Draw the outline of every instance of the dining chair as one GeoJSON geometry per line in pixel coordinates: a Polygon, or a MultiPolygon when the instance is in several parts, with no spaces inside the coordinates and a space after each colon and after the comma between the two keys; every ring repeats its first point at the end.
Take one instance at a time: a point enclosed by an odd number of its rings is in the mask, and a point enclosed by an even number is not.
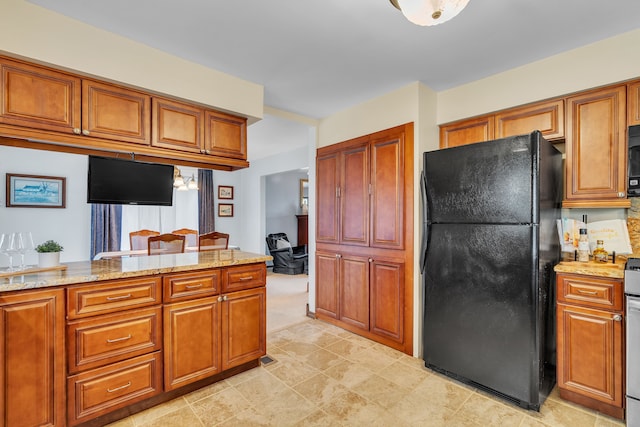
{"type": "Polygon", "coordinates": [[[210,250],[227,249],[228,245],[229,234],[218,232],[209,232],[211,233],[200,234],[198,240],[198,251],[205,251],[210,250]]]}
{"type": "Polygon", "coordinates": [[[145,250],[149,247],[147,241],[150,236],[155,236],[160,235],[160,232],[152,230],[144,229],[140,229],[142,230],[134,231],[129,233],[130,241],[130,246],[131,250],[145,250]]]}
{"type": "Polygon", "coordinates": [[[194,247],[198,246],[198,231],[193,229],[181,228],[182,229],[175,230],[171,232],[172,234],[185,235],[186,239],[185,245],[188,247],[194,247]]]}
{"type": "Polygon", "coordinates": [[[161,234],[154,236],[150,236],[148,239],[148,255],[183,253],[184,251],[186,237],[183,235],[168,233],[165,234],[161,234]]]}

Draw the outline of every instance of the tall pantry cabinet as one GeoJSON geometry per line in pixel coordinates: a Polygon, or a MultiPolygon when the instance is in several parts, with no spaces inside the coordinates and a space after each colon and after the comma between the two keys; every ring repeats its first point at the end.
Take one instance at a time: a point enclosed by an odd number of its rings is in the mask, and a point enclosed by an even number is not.
{"type": "Polygon", "coordinates": [[[412,353],[412,288],[411,283],[413,259],[413,124],[411,123],[318,149],[317,156],[316,302],[317,317],[406,353],[412,353]]]}

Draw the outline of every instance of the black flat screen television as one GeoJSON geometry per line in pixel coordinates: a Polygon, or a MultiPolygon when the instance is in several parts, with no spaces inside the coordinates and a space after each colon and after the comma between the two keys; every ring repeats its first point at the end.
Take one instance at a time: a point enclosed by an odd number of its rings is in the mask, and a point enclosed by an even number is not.
{"type": "Polygon", "coordinates": [[[170,165],[141,162],[123,159],[95,156],[89,156],[87,202],[91,203],[171,206],[173,197],[173,181],[174,167],[170,165]]]}

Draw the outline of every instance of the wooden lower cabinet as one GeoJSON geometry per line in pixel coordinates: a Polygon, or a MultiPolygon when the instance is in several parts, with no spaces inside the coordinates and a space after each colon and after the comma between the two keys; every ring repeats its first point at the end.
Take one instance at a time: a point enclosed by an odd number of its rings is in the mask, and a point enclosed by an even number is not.
{"type": "Polygon", "coordinates": [[[351,331],[405,352],[405,293],[404,262],[342,253],[318,252],[316,254],[316,317],[341,326],[351,331]]]}
{"type": "Polygon", "coordinates": [[[0,426],[6,427],[57,426],[64,426],[66,418],[65,404],[64,333],[64,289],[31,291],[0,296],[0,332],[3,344],[0,350],[0,360],[2,364],[0,374],[1,417],[0,426]]]}
{"type": "Polygon", "coordinates": [[[579,275],[559,274],[557,278],[558,289],[557,320],[557,380],[560,397],[620,419],[624,419],[624,328],[622,300],[622,280],[601,278],[579,275]]]}

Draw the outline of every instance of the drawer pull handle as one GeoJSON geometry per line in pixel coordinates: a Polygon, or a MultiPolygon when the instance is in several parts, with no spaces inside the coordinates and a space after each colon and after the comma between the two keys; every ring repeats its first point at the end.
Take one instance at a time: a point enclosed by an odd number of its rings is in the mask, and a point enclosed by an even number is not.
{"type": "Polygon", "coordinates": [[[108,393],[112,393],[126,388],[131,386],[132,384],[130,380],[128,383],[122,386],[114,388],[113,389],[109,388],[107,390],[108,393]]]}
{"type": "Polygon", "coordinates": [[[126,299],[130,298],[133,295],[129,294],[126,294],[128,295],[124,295],[112,297],[107,297],[106,299],[109,301],[114,301],[126,299]]]}
{"type": "Polygon", "coordinates": [[[242,281],[248,281],[253,279],[253,276],[248,276],[246,277],[240,277],[239,280],[242,281]]]}
{"type": "Polygon", "coordinates": [[[588,291],[580,289],[578,289],[577,292],[581,294],[592,295],[597,295],[597,291],[588,291]]]}
{"type": "Polygon", "coordinates": [[[189,289],[197,289],[203,287],[203,285],[201,282],[200,284],[194,285],[186,285],[186,288],[189,289]]]}
{"type": "Polygon", "coordinates": [[[114,339],[107,339],[106,342],[109,343],[114,343],[122,341],[124,341],[128,340],[132,338],[132,336],[130,333],[128,336],[114,339]]]}

